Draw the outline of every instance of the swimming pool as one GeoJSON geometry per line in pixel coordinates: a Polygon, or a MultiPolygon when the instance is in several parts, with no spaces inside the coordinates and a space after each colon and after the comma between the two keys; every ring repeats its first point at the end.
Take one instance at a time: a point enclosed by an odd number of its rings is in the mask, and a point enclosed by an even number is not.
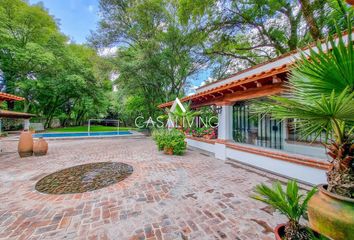
{"type": "Polygon", "coordinates": [[[41,133],[33,134],[33,137],[36,138],[42,137],[45,138],[69,138],[88,137],[108,137],[113,136],[128,135],[132,134],[131,132],[127,131],[116,131],[112,132],[89,132],[91,133],[85,132],[72,132],[52,133],[41,133]]]}

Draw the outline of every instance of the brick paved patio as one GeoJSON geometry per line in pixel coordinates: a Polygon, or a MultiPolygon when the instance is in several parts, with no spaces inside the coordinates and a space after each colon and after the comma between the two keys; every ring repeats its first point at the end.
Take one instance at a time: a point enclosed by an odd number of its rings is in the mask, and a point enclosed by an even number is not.
{"type": "MultiPolygon", "coordinates": [[[[153,142],[149,139],[98,139],[96,140],[61,140],[49,142],[49,152],[47,156],[21,159],[14,153],[0,155],[0,239],[152,239],[199,239],[203,240],[214,239],[273,239],[272,228],[278,223],[284,222],[284,218],[266,208],[265,205],[249,198],[252,188],[259,183],[272,181],[268,177],[216,159],[196,150],[188,150],[184,156],[167,156],[157,151],[153,142]],[[106,188],[82,194],[60,195],[48,195],[37,192],[34,188],[36,182],[44,176],[58,170],[80,164],[101,161],[126,162],[134,167],[134,173],[124,181],[106,188]]],[[[6,149],[16,151],[16,142],[6,144],[6,149]]]]}

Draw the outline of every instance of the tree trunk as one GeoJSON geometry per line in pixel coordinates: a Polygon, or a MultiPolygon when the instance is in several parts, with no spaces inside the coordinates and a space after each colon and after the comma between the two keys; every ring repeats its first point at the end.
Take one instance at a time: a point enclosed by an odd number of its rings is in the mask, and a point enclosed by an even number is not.
{"type": "Polygon", "coordinates": [[[306,22],[309,28],[310,32],[311,35],[314,40],[317,40],[321,38],[321,33],[319,28],[316,22],[311,4],[309,0],[299,0],[299,1],[301,4],[301,10],[304,16],[306,22]]]}
{"type": "Polygon", "coordinates": [[[285,235],[286,239],[306,240],[308,239],[310,239],[309,233],[307,229],[296,221],[292,220],[291,220],[286,224],[285,229],[285,235]]]}
{"type": "Polygon", "coordinates": [[[328,155],[333,159],[330,160],[331,166],[327,174],[327,179],[328,185],[327,190],[336,194],[350,198],[354,196],[354,166],[353,168],[354,150],[353,143],[349,140],[343,143],[339,144],[337,143],[333,143],[327,146],[328,151],[328,155]]]}

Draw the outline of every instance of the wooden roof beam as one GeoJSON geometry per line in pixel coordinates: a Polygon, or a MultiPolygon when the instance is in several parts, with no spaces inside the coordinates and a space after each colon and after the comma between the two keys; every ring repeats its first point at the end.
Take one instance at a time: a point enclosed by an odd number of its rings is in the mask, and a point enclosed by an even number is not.
{"type": "Polygon", "coordinates": [[[281,78],[280,78],[276,75],[274,75],[272,79],[272,83],[274,84],[277,83],[281,83],[282,82],[281,78]]]}
{"type": "Polygon", "coordinates": [[[247,90],[247,87],[243,86],[245,85],[240,85],[240,86],[243,90],[243,91],[247,90]]]}

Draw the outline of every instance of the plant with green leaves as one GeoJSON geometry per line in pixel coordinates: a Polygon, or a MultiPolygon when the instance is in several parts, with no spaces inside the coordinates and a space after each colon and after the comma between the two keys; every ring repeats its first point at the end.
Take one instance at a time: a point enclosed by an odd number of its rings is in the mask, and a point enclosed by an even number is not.
{"type": "Polygon", "coordinates": [[[184,130],[185,129],[192,126],[194,123],[194,118],[202,114],[201,113],[200,111],[196,111],[191,109],[190,104],[186,104],[185,103],[184,108],[185,111],[182,110],[180,106],[177,105],[177,106],[173,112],[172,113],[169,109],[165,109],[172,118],[173,122],[177,123],[180,128],[181,126],[184,130]]]}
{"type": "Polygon", "coordinates": [[[291,119],[296,119],[296,126],[299,130],[301,135],[306,139],[309,135],[315,136],[315,141],[321,134],[326,133],[325,144],[328,150],[328,154],[331,158],[330,162],[331,166],[327,174],[327,179],[328,183],[327,190],[343,196],[353,198],[354,196],[354,170],[353,166],[354,152],[354,77],[354,46],[352,36],[352,27],[349,20],[347,38],[343,37],[341,31],[337,29],[337,40],[329,36],[326,49],[319,42],[317,45],[318,52],[314,49],[310,49],[308,54],[303,53],[301,58],[292,69],[288,85],[288,97],[276,96],[270,97],[270,100],[256,102],[259,106],[257,112],[270,113],[273,118],[282,120],[291,119]]]}
{"type": "Polygon", "coordinates": [[[285,227],[285,236],[287,240],[305,240],[312,239],[313,234],[311,230],[304,226],[299,223],[301,217],[303,216],[307,209],[307,204],[310,199],[316,192],[316,188],[314,188],[305,195],[299,192],[299,188],[296,181],[292,180],[287,183],[287,186],[285,190],[282,187],[280,182],[278,181],[273,184],[272,188],[264,184],[257,185],[255,189],[256,195],[250,196],[255,199],[263,202],[269,205],[279,211],[287,217],[288,221],[285,227]]]}
{"type": "Polygon", "coordinates": [[[164,148],[164,140],[163,142],[164,137],[162,136],[166,135],[167,131],[166,129],[155,129],[154,131],[153,129],[152,136],[153,139],[156,143],[159,151],[162,151],[164,148]]]}
{"type": "Polygon", "coordinates": [[[177,155],[181,155],[186,151],[185,135],[183,132],[176,129],[157,129],[153,131],[152,135],[153,139],[156,143],[160,151],[166,149],[164,148],[168,148],[173,149],[173,154],[177,155]]]}

